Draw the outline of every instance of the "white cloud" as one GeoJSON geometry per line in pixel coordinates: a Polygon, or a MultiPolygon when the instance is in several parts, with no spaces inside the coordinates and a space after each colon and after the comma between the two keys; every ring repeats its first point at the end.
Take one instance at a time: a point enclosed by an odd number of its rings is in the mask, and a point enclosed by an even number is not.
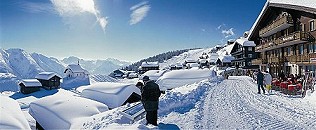
{"type": "Polygon", "coordinates": [[[22,9],[28,12],[33,13],[56,13],[51,3],[37,3],[26,1],[24,1],[19,4],[21,8],[22,9]]]}
{"type": "Polygon", "coordinates": [[[234,33],[233,29],[234,28],[231,28],[227,30],[222,30],[221,33],[226,37],[224,38],[228,38],[236,34],[234,33]]]}
{"type": "Polygon", "coordinates": [[[130,25],[136,24],[141,21],[146,17],[149,10],[150,10],[150,6],[147,3],[149,2],[145,1],[131,7],[130,10],[132,10],[132,14],[129,16],[131,17],[130,21],[130,25]]]}
{"type": "Polygon", "coordinates": [[[226,27],[226,24],[222,24],[218,26],[217,29],[218,30],[222,29],[222,28],[226,27]]]}
{"type": "Polygon", "coordinates": [[[105,31],[105,29],[108,23],[107,17],[103,17],[100,15],[100,11],[96,9],[95,4],[93,0],[51,0],[52,4],[54,5],[55,9],[59,14],[60,16],[65,17],[71,17],[83,14],[84,13],[88,13],[93,14],[96,18],[96,20],[99,24],[103,31],[105,31]]]}

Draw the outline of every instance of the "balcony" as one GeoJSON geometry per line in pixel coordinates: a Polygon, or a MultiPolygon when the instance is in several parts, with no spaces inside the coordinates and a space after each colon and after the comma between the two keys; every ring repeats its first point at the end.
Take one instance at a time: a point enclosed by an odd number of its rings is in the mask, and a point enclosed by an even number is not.
{"type": "Polygon", "coordinates": [[[259,52],[270,50],[271,50],[283,47],[290,46],[296,44],[298,44],[310,41],[312,38],[312,36],[308,34],[310,33],[299,31],[288,34],[290,35],[280,37],[274,40],[266,41],[262,41],[263,44],[261,45],[256,46],[256,51],[259,52]]]}
{"type": "Polygon", "coordinates": [[[259,65],[263,63],[262,60],[263,59],[254,59],[251,61],[252,65],[259,65]]]}
{"type": "Polygon", "coordinates": [[[309,54],[301,55],[297,55],[287,56],[286,58],[289,62],[293,64],[293,63],[304,62],[306,63],[309,62],[311,63],[311,61],[312,63],[311,58],[316,58],[316,53],[311,53],[309,54]]]}
{"type": "Polygon", "coordinates": [[[288,46],[288,44],[292,45],[302,43],[310,40],[311,38],[311,37],[307,32],[298,31],[294,32],[286,36],[280,37],[279,36],[278,41],[275,42],[279,45],[282,44],[287,44],[288,46]]]}
{"type": "Polygon", "coordinates": [[[293,21],[292,17],[288,14],[281,17],[282,18],[277,19],[270,24],[260,30],[259,31],[259,36],[262,37],[266,37],[271,35],[279,31],[290,27],[293,26],[293,21]]]}

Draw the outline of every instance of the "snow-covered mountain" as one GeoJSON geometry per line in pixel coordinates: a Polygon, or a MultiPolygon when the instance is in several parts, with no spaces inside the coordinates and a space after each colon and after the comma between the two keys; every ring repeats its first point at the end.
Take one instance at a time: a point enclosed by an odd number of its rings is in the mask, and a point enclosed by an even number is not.
{"type": "Polygon", "coordinates": [[[5,50],[1,49],[0,52],[0,72],[3,73],[9,73],[13,74],[19,78],[34,78],[39,72],[48,71],[53,71],[59,74],[63,74],[64,65],[56,59],[54,58],[50,58],[40,54],[34,53],[31,54],[21,49],[11,49],[5,50]]]}
{"type": "Polygon", "coordinates": [[[131,62],[121,61],[116,59],[110,58],[109,58],[105,60],[87,60],[81,59],[77,57],[71,56],[72,57],[65,58],[62,60],[61,61],[66,64],[77,64],[79,60],[80,65],[84,68],[88,70],[91,74],[108,74],[112,72],[113,70],[118,69],[119,69],[126,66],[131,64],[131,62]]]}

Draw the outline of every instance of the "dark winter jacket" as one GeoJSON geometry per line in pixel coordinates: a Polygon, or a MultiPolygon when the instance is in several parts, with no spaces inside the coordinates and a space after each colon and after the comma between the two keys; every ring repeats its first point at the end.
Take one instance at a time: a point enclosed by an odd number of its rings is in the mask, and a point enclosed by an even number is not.
{"type": "Polygon", "coordinates": [[[144,85],[143,90],[141,95],[142,100],[141,98],[144,107],[146,111],[153,111],[158,109],[158,105],[160,94],[161,94],[160,91],[158,84],[157,84],[153,81],[149,81],[144,85]]]}
{"type": "Polygon", "coordinates": [[[257,77],[257,82],[259,83],[263,83],[264,77],[263,73],[262,72],[258,72],[257,77]]]}

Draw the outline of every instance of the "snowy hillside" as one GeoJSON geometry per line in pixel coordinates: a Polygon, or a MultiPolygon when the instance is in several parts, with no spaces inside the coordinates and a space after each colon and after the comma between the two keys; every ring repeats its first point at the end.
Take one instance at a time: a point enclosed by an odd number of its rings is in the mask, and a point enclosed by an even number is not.
{"type": "Polygon", "coordinates": [[[79,60],[80,65],[84,68],[88,70],[91,74],[108,74],[112,72],[116,69],[119,69],[126,66],[131,64],[130,62],[122,61],[116,59],[110,58],[109,58],[105,60],[87,60],[81,59],[77,57],[71,56],[72,57],[65,58],[62,60],[61,61],[66,64],[77,64],[79,60]]]}

